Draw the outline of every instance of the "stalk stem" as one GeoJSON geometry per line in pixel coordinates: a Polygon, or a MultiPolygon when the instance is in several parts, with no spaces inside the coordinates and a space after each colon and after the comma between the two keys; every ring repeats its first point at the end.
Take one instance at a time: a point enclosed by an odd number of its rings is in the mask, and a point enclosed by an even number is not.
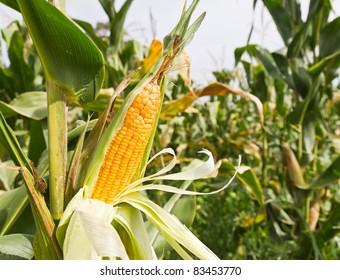
{"type": "Polygon", "coordinates": [[[262,168],[262,176],[263,186],[267,186],[268,184],[268,172],[267,168],[268,152],[268,138],[267,140],[268,134],[267,132],[264,128],[263,131],[263,151],[262,168]]]}
{"type": "Polygon", "coordinates": [[[51,213],[54,220],[59,220],[63,214],[64,206],[64,197],[66,176],[67,154],[67,95],[64,89],[52,81],[47,81],[48,109],[48,138],[49,146],[48,150],[49,156],[49,172],[50,180],[49,178],[50,204],[51,213]]]}

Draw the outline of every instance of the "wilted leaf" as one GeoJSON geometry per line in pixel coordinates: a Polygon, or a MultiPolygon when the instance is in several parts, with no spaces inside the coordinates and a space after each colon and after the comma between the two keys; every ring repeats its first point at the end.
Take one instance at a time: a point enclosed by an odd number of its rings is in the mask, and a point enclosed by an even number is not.
{"type": "Polygon", "coordinates": [[[178,71],[179,76],[180,75],[188,89],[189,89],[189,91],[193,92],[190,75],[190,60],[188,54],[184,49],[175,59],[173,64],[173,68],[178,71]]]}
{"type": "Polygon", "coordinates": [[[162,53],[162,46],[163,48],[162,42],[157,40],[153,40],[149,49],[149,53],[147,57],[143,60],[143,64],[144,66],[142,69],[143,73],[145,73],[150,70],[150,69],[154,63],[158,60],[162,53]]]}
{"type": "Polygon", "coordinates": [[[258,110],[261,123],[263,126],[264,120],[263,109],[263,105],[259,98],[251,94],[240,89],[237,89],[227,85],[220,83],[216,82],[200,89],[194,90],[194,93],[189,92],[180,98],[173,101],[168,102],[164,102],[161,113],[160,118],[164,120],[169,120],[176,116],[179,113],[184,111],[198,98],[204,96],[219,96],[231,94],[237,95],[244,98],[250,100],[256,104],[258,110]]]}
{"type": "Polygon", "coordinates": [[[266,216],[265,212],[261,212],[257,214],[250,217],[243,221],[242,226],[245,227],[249,227],[260,223],[265,220],[266,216]]]}

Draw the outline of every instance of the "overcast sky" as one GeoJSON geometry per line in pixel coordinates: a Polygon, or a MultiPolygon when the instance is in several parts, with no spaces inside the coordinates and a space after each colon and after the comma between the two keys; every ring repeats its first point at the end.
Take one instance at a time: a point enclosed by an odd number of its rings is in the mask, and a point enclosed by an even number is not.
{"type": "MultiPolygon", "coordinates": [[[[245,45],[254,18],[255,28],[250,42],[260,44],[272,51],[280,48],[283,44],[270,17],[259,0],[254,14],[253,12],[253,0],[201,0],[193,17],[195,18],[205,11],[207,12],[205,20],[187,49],[191,60],[191,71],[193,79],[205,81],[212,79],[211,71],[234,67],[234,49],[245,45]]],[[[129,34],[132,38],[139,40],[143,43],[149,44],[153,38],[153,30],[150,18],[151,12],[155,26],[156,38],[161,39],[172,29],[177,22],[181,12],[184,0],[134,0],[127,16],[126,27],[129,34]]],[[[106,22],[107,18],[100,5],[98,0],[67,0],[67,11],[69,16],[91,22],[93,24],[99,21],[106,22]]],[[[0,28],[6,25],[17,15],[0,5],[0,28]]],[[[336,15],[340,16],[340,0],[333,0],[333,4],[336,15]]],[[[301,0],[303,16],[307,13],[309,0],[301,0]]],[[[117,7],[122,6],[123,0],[116,0],[117,7]]]]}

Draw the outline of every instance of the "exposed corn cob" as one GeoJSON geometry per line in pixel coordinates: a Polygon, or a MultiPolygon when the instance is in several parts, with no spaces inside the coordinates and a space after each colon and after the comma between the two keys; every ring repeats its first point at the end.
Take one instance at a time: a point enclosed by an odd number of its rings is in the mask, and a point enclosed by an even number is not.
{"type": "Polygon", "coordinates": [[[160,106],[160,89],[156,82],[149,82],[135,98],[126,113],[122,126],[117,132],[109,146],[105,154],[104,161],[100,169],[92,194],[92,198],[101,200],[111,204],[114,199],[131,181],[142,159],[146,147],[155,124],[155,119],[160,106]]]}

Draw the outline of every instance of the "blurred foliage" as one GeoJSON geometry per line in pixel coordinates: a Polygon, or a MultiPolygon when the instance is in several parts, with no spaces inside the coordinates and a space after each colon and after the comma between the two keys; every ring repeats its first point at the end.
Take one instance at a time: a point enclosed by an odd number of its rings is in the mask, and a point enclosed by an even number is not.
{"type": "MultiPolygon", "coordinates": [[[[332,1],[311,0],[306,20],[302,20],[299,0],[262,0],[271,15],[284,42],[282,48],[272,53],[262,46],[248,44],[235,50],[235,68],[212,72],[217,81],[202,88],[192,88],[188,75],[185,71],[178,71],[167,85],[163,114],[155,139],[154,152],[169,147],[175,148],[179,161],[185,166],[203,147],[211,151],[219,165],[218,175],[208,180],[195,182],[193,186],[197,191],[206,192],[217,189],[231,177],[239,155],[242,155],[242,165],[237,178],[227,190],[215,195],[200,196],[186,208],[182,206],[176,213],[179,217],[191,216],[196,206],[196,215],[190,229],[222,259],[340,259],[340,129],[340,81],[339,76],[340,54],[340,17],[329,20],[332,9],[332,1]]],[[[40,176],[46,179],[46,108],[36,98],[45,93],[45,80],[40,62],[25,26],[16,21],[2,31],[2,43],[6,44],[9,63],[0,62],[0,108],[17,137],[21,146],[36,166],[40,176]]],[[[94,102],[83,107],[71,107],[69,113],[69,126],[73,139],[77,139],[81,132],[75,133],[87,118],[89,111],[95,119],[103,109],[120,82],[130,73],[151,60],[159,46],[155,41],[150,48],[134,40],[125,40],[124,20],[132,1],[127,0],[118,12],[114,7],[114,1],[100,1],[109,19],[109,23],[99,23],[95,28],[86,22],[75,20],[103,53],[106,73],[103,88],[94,102]]],[[[18,233],[33,234],[32,215],[21,193],[16,200],[17,209],[12,209],[18,216],[10,223],[0,217],[0,233],[18,233]]],[[[19,191],[24,183],[16,171],[0,169],[0,191],[19,191]]],[[[160,204],[167,202],[168,196],[162,193],[153,192],[149,195],[160,204]]],[[[144,70],[138,70],[129,86],[123,93],[121,98],[136,84],[144,70]]],[[[12,165],[0,143],[1,164],[12,165]]],[[[175,68],[183,70],[190,62],[184,57],[175,68]]],[[[165,245],[163,254],[165,258],[177,258],[165,245]]],[[[157,170],[161,161],[150,165],[148,172],[157,170]]],[[[69,148],[73,151],[76,140],[69,140],[69,148]]],[[[119,107],[121,99],[116,99],[115,107],[119,107]]]]}
{"type": "Polygon", "coordinates": [[[256,106],[242,95],[221,95],[215,88],[208,98],[192,98],[193,105],[180,108],[178,100],[187,101],[190,92],[180,75],[172,84],[165,107],[172,104],[171,111],[180,113],[160,125],[159,149],[171,145],[184,160],[194,156],[197,150],[203,147],[211,150],[217,160],[222,160],[218,177],[196,188],[201,191],[218,187],[219,183],[230,176],[230,159],[235,166],[238,154],[242,154],[242,164],[254,176],[251,180],[240,177],[224,194],[197,198],[197,213],[192,229],[211,249],[224,259],[340,259],[339,243],[340,239],[338,214],[340,165],[339,132],[340,119],[339,102],[339,66],[340,58],[339,47],[335,40],[340,35],[339,18],[329,21],[331,1],[311,1],[307,21],[302,20],[298,1],[262,1],[271,14],[285,45],[279,51],[271,52],[258,45],[246,45],[235,50],[236,69],[213,72],[217,82],[235,86],[258,97],[263,105],[264,125],[261,125],[261,113],[256,106]],[[263,205],[256,195],[256,190],[262,191],[264,198],[263,205]]]}

